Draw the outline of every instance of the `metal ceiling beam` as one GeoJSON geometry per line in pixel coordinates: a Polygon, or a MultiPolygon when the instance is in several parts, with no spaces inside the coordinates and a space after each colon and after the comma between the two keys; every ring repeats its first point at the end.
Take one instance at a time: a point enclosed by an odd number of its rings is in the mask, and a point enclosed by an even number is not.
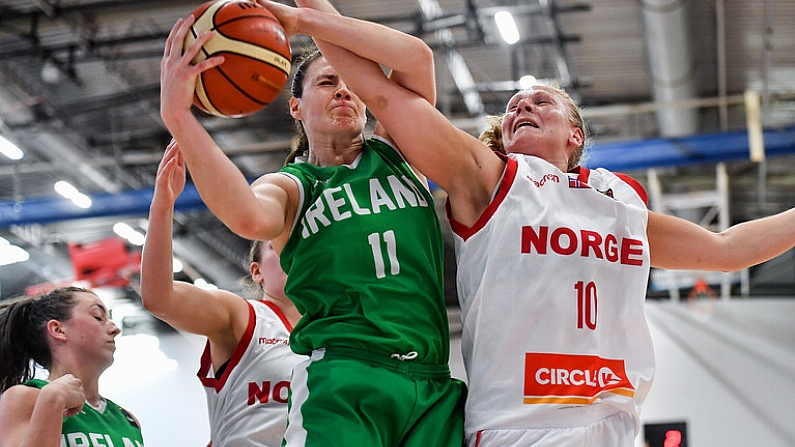
{"type": "MultiPolygon", "coordinates": [[[[440,41],[447,46],[447,63],[452,77],[463,97],[464,102],[470,115],[477,116],[483,114],[485,110],[485,106],[478,92],[474,90],[475,82],[473,77],[465,60],[459,51],[455,47],[456,43],[449,29],[440,29],[434,33],[440,41]]],[[[437,0],[418,0],[424,19],[427,21],[433,20],[442,15],[442,10],[437,0]]]]}
{"type": "MultiPolygon", "coordinates": [[[[57,2],[59,5],[53,5],[47,10],[39,9],[31,11],[8,10],[4,10],[0,18],[0,24],[16,21],[25,21],[35,17],[41,16],[43,11],[47,17],[54,19],[70,14],[77,13],[90,13],[94,14],[114,10],[136,10],[140,11],[153,8],[161,8],[165,5],[171,6],[176,8],[180,7],[184,7],[191,10],[198,6],[197,2],[190,0],[126,0],[122,2],[115,0],[109,0],[105,1],[100,1],[75,4],[71,4],[68,6],[62,6],[62,2],[57,2]]],[[[37,1],[37,5],[41,2],[37,1]]]]}
{"type": "MultiPolygon", "coordinates": [[[[423,19],[422,12],[400,15],[393,15],[382,17],[372,17],[364,20],[380,23],[386,25],[392,25],[400,23],[414,23],[425,20],[426,23],[430,24],[429,33],[438,29],[433,29],[435,24],[447,21],[456,24],[453,26],[464,26],[466,22],[462,19],[468,14],[467,10],[442,14],[431,20],[423,19]]],[[[495,13],[501,10],[509,10],[514,16],[535,15],[544,13],[543,8],[537,4],[521,4],[523,5],[501,6],[484,6],[478,7],[476,12],[478,19],[492,19],[495,13]]],[[[557,14],[577,12],[583,12],[592,10],[592,5],[583,3],[562,5],[552,4],[551,9],[553,14],[557,14]]]]}
{"type": "MultiPolygon", "coordinates": [[[[555,44],[559,42],[564,44],[581,42],[581,36],[564,34],[556,36],[548,34],[544,35],[523,36],[515,45],[521,46],[524,45],[548,45],[555,44]]],[[[482,48],[495,47],[504,45],[504,42],[500,42],[488,41],[484,42],[472,39],[468,40],[455,40],[455,48],[472,48],[477,47],[482,48]]],[[[429,47],[436,52],[444,50],[448,48],[447,44],[443,42],[428,43],[429,47]]]]}
{"type": "MultiPolygon", "coordinates": [[[[11,48],[0,50],[0,58],[7,59],[22,57],[28,57],[32,54],[46,55],[51,58],[56,57],[61,53],[70,53],[74,54],[75,62],[83,61],[92,53],[108,48],[117,48],[127,45],[131,45],[149,42],[156,42],[159,44],[167,39],[168,33],[148,33],[137,35],[129,35],[119,38],[90,39],[87,41],[74,41],[49,45],[43,43],[37,40],[32,39],[15,48],[11,48]],[[79,55],[74,51],[82,50],[79,55]]],[[[141,53],[148,57],[150,53],[141,53]]],[[[159,55],[162,56],[162,48],[159,55]]]]}
{"type": "MultiPolygon", "coordinates": [[[[117,166],[132,166],[158,163],[162,157],[162,152],[147,151],[134,153],[130,152],[123,153],[118,157],[94,157],[89,160],[85,160],[82,164],[93,168],[99,168],[117,166]]],[[[224,149],[224,153],[229,157],[277,152],[285,152],[291,148],[292,139],[276,140],[224,149]]],[[[0,166],[0,176],[7,176],[23,174],[32,174],[50,172],[63,172],[63,166],[53,162],[18,162],[14,164],[0,166]]]]}

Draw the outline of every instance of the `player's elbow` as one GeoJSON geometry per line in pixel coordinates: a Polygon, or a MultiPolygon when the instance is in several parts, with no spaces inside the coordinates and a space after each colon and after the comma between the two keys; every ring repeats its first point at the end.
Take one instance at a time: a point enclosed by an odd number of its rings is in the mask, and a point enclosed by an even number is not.
{"type": "Polygon", "coordinates": [[[433,72],[434,68],[434,55],[433,51],[425,42],[420,39],[415,37],[415,38],[419,43],[416,50],[414,54],[417,59],[418,64],[417,68],[423,72],[433,72]]]}
{"type": "Polygon", "coordinates": [[[243,238],[250,240],[269,240],[275,238],[279,233],[283,225],[279,225],[279,221],[268,216],[258,216],[257,213],[249,213],[247,218],[238,219],[227,223],[228,228],[234,233],[243,238]]]}
{"type": "Polygon", "coordinates": [[[142,307],[148,312],[161,320],[165,318],[166,314],[166,307],[164,301],[168,298],[160,294],[142,290],[141,295],[142,307]]]}

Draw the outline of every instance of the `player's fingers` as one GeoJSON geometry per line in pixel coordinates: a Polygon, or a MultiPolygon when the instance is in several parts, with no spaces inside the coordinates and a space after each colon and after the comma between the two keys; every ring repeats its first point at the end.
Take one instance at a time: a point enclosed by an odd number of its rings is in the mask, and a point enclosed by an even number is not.
{"type": "Polygon", "coordinates": [[[214,67],[221,65],[225,60],[223,55],[217,55],[203,61],[195,65],[197,71],[202,72],[214,67]]]}
{"type": "MultiPolygon", "coordinates": [[[[192,61],[194,61],[204,45],[214,36],[214,32],[209,30],[201,33],[189,47],[185,49],[182,61],[187,64],[193,65],[192,61]]],[[[219,65],[223,62],[223,56],[214,56],[194,65],[199,73],[200,72],[212,67],[219,65]]]]}
{"type": "Polygon", "coordinates": [[[169,143],[159,164],[157,173],[160,174],[166,170],[167,165],[174,157],[174,153],[176,146],[176,142],[172,139],[171,143],[169,143]]]}
{"type": "Polygon", "coordinates": [[[288,37],[297,33],[297,8],[270,1],[262,0],[258,0],[258,3],[262,6],[267,9],[277,18],[288,37]]]}
{"type": "Polygon", "coordinates": [[[84,403],[80,403],[79,405],[69,408],[64,411],[64,417],[70,417],[76,415],[82,410],[84,403]]]}
{"type": "Polygon", "coordinates": [[[171,53],[171,46],[174,39],[174,35],[177,29],[181,24],[184,19],[180,18],[176,22],[172,27],[171,31],[167,37],[166,42],[164,46],[164,52],[163,57],[166,58],[170,57],[171,53]]]}

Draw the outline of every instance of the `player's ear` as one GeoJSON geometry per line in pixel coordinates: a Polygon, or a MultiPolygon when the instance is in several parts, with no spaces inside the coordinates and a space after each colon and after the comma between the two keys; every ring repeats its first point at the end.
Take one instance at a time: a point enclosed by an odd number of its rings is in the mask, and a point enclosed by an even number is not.
{"type": "Polygon", "coordinates": [[[57,320],[53,319],[48,321],[46,326],[48,335],[60,342],[65,342],[67,338],[62,323],[57,320]]]}
{"type": "Polygon", "coordinates": [[[578,148],[583,145],[584,138],[584,134],[582,130],[578,127],[573,127],[572,131],[569,137],[569,142],[573,147],[578,148]]]}
{"type": "Polygon", "coordinates": [[[256,283],[261,283],[263,280],[262,274],[259,263],[255,262],[251,262],[253,263],[250,263],[250,273],[252,280],[256,283]]]}
{"type": "Polygon", "coordinates": [[[297,120],[302,120],[302,116],[300,110],[300,98],[291,97],[289,101],[289,105],[290,113],[293,118],[297,120]]]}

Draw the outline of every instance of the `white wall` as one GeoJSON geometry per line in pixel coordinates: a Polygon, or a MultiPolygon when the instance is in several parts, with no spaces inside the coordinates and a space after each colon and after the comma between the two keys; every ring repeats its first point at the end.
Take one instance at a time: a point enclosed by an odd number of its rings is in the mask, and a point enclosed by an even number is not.
{"type": "Polygon", "coordinates": [[[750,446],[783,447],[795,446],[795,322],[795,299],[733,299],[726,301],[717,301],[711,310],[706,306],[695,308],[686,303],[652,302],[647,305],[647,314],[655,346],[657,373],[642,415],[644,423],[687,421],[688,446],[702,447],[750,446]]]}
{"type": "Polygon", "coordinates": [[[150,447],[205,447],[209,440],[209,429],[204,392],[196,374],[203,349],[203,337],[170,332],[156,336],[142,334],[118,336],[116,340],[117,346],[114,365],[101,376],[100,389],[102,394],[132,412],[141,422],[145,446],[150,447]]]}

